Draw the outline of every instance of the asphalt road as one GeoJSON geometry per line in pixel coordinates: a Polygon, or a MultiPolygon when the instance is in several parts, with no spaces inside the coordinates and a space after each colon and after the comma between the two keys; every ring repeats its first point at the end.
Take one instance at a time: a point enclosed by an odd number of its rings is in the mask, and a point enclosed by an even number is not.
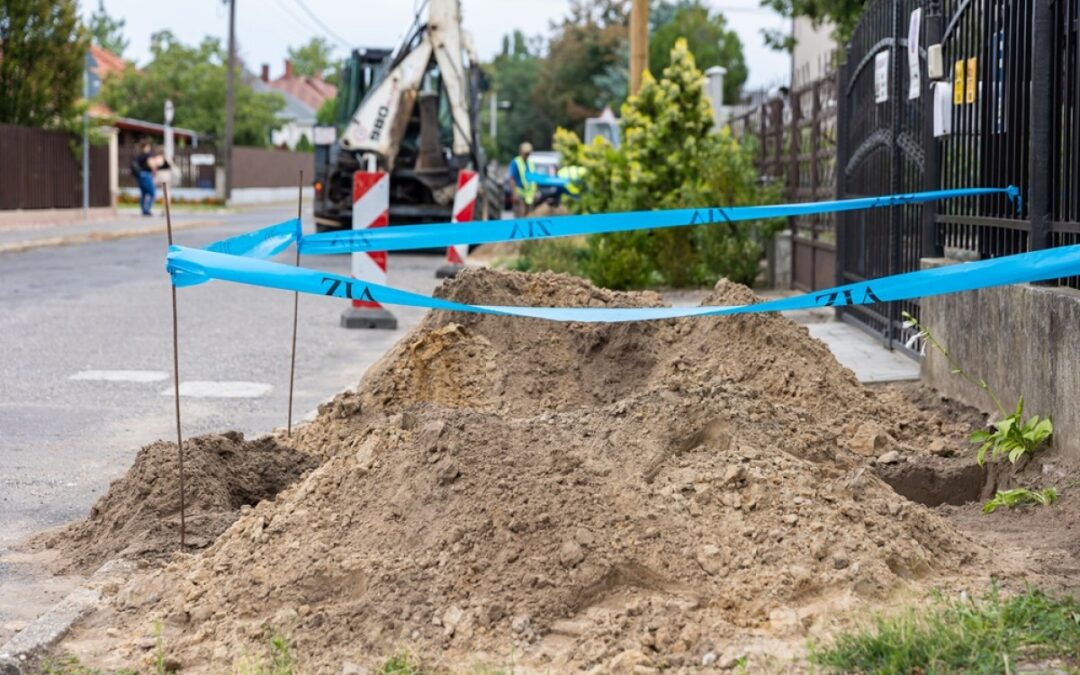
{"type": "MultiPolygon", "coordinates": [[[[170,289],[163,269],[165,244],[159,237],[141,237],[111,242],[58,247],[0,255],[0,555],[32,533],[86,515],[91,504],[127,469],[139,448],[158,439],[174,439],[170,289]]],[[[180,382],[210,382],[210,394],[223,394],[229,382],[246,382],[239,397],[182,396],[182,416],[184,436],[231,429],[258,436],[286,423],[293,296],[279,291],[215,282],[179,290],[180,382]]],[[[340,390],[356,384],[364,370],[422,316],[423,310],[390,308],[400,321],[396,331],[345,330],[338,323],[344,303],[336,299],[301,296],[294,421],[340,390]]],[[[176,242],[197,247],[220,238],[289,218],[289,207],[220,216],[223,226],[179,232],[176,242]]],[[[436,255],[393,254],[390,258],[389,283],[428,294],[436,284],[433,272],[441,261],[436,255]]],[[[305,258],[304,265],[347,274],[347,256],[325,256],[305,258]]],[[[6,573],[0,560],[0,583],[6,573]]]]}

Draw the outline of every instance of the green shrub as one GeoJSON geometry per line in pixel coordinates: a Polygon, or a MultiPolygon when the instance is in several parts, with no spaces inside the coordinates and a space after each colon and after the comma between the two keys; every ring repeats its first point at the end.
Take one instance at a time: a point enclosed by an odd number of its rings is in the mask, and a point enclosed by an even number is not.
{"type": "MultiPolygon", "coordinates": [[[[572,206],[579,213],[589,213],[745,205],[774,201],[775,191],[760,187],[751,143],[735,140],[727,129],[713,133],[713,115],[703,87],[704,80],[683,40],[679,40],[671,52],[671,63],[658,81],[646,72],[640,91],[622,106],[622,145],[617,150],[601,139],[586,147],[574,133],[560,129],[555,134],[555,147],[563,153],[564,163],[582,165],[586,170],[583,196],[572,206]]],[[[592,235],[582,267],[594,283],[614,288],[633,288],[657,283],[677,287],[711,284],[723,276],[741,283],[753,283],[762,254],[764,241],[776,227],[761,223],[725,221],[695,226],[592,235]]]]}

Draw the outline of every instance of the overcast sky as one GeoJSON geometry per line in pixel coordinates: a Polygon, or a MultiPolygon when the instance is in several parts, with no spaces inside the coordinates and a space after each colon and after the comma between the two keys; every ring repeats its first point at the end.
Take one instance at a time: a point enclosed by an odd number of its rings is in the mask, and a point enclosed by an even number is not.
{"type": "MultiPolygon", "coordinates": [[[[237,38],[241,57],[256,72],[260,63],[270,63],[273,76],[280,74],[287,47],[299,45],[316,35],[327,37],[344,56],[346,45],[392,47],[411,22],[414,0],[237,0],[237,38]],[[305,7],[323,23],[322,27],[304,11],[305,7]]],[[[227,9],[221,0],[186,0],[182,2],[148,2],[144,0],[104,0],[108,13],[126,21],[124,32],[130,43],[125,56],[141,64],[148,60],[150,34],[168,27],[185,43],[196,43],[206,34],[227,38],[227,9]]],[[[482,61],[498,53],[503,35],[519,28],[527,34],[550,34],[549,23],[566,15],[569,0],[463,0],[464,25],[473,35],[482,61]]],[[[724,10],[730,24],[741,37],[749,70],[748,87],[770,85],[787,80],[790,67],[788,58],[765,47],[760,33],[762,28],[784,28],[790,24],[774,13],[759,8],[757,0],[707,0],[716,8],[724,10]]],[[[97,6],[98,0],[81,0],[82,12],[87,18],[97,6]]]]}

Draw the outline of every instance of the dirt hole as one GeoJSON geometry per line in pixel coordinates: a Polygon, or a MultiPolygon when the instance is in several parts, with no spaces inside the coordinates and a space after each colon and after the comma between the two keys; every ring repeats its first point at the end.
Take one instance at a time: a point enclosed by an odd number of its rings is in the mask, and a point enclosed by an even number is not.
{"type": "Polygon", "coordinates": [[[931,507],[942,505],[962,505],[970,502],[990,499],[998,489],[1005,489],[1012,486],[1014,473],[1013,465],[988,461],[983,467],[974,461],[948,460],[940,458],[925,458],[893,465],[878,466],[875,471],[880,478],[892,487],[894,491],[912,501],[931,507]]]}

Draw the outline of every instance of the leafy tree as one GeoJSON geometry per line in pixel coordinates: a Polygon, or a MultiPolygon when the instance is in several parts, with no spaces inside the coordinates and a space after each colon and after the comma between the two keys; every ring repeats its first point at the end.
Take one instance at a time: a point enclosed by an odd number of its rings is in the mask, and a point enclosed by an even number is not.
{"type": "Polygon", "coordinates": [[[654,20],[649,43],[649,63],[653,72],[658,72],[666,65],[675,42],[680,37],[685,39],[698,67],[703,70],[718,65],[728,69],[724,79],[724,101],[738,101],[740,90],[748,75],[740,39],[734,31],[728,29],[726,19],[722,14],[712,12],[703,0],[662,0],[652,11],[650,16],[654,20]]]}
{"type": "Polygon", "coordinates": [[[78,113],[86,54],[88,44],[84,30],[78,18],[76,0],[4,0],[0,5],[0,123],[39,127],[61,127],[78,113]]]}
{"type": "Polygon", "coordinates": [[[336,125],[336,119],[338,98],[335,96],[324,101],[316,113],[316,124],[324,126],[332,126],[336,125]]]}
{"type": "Polygon", "coordinates": [[[336,68],[331,67],[336,63],[333,57],[334,48],[322,37],[313,37],[307,43],[298,47],[289,47],[287,51],[288,59],[292,62],[294,73],[301,76],[308,77],[320,76],[326,79],[332,78],[336,68]]]}
{"type": "Polygon", "coordinates": [[[104,5],[104,0],[99,0],[97,9],[91,16],[87,29],[94,42],[99,46],[121,57],[130,43],[123,35],[123,31],[126,21],[122,19],[115,19],[108,14],[104,5]]]}
{"type": "Polygon", "coordinates": [[[314,148],[312,143],[306,134],[304,134],[297,143],[294,149],[297,152],[313,152],[314,148]]]}
{"type": "MultiPolygon", "coordinates": [[[[152,35],[151,45],[152,61],[141,70],[130,69],[105,81],[102,92],[103,101],[120,115],[163,123],[163,107],[165,99],[171,99],[175,106],[175,125],[222,138],[225,124],[226,74],[227,53],[218,39],[207,37],[196,47],[184,46],[169,30],[152,35]]],[[[271,130],[278,126],[275,115],[285,104],[279,93],[257,93],[238,77],[235,89],[235,127],[234,142],[238,145],[264,147],[269,144],[271,130]]]]}
{"type": "MultiPolygon", "coordinates": [[[[848,42],[868,0],[761,0],[761,5],[772,9],[786,17],[806,17],[812,20],[816,27],[829,21],[835,25],[833,36],[840,45],[848,42]]],[[[793,46],[790,36],[780,31],[764,31],[766,42],[775,49],[789,51],[793,46]]]]}
{"type": "MultiPolygon", "coordinates": [[[[520,31],[515,31],[512,35],[504,37],[502,51],[485,69],[488,73],[493,94],[500,100],[510,101],[512,110],[498,113],[498,136],[495,156],[504,162],[516,155],[518,146],[521,142],[528,141],[539,149],[548,147],[554,126],[542,110],[534,104],[533,92],[544,62],[540,55],[541,46],[538,39],[530,40],[520,31]]],[[[486,128],[489,121],[490,108],[486,104],[482,109],[482,127],[486,128]]]]}
{"type": "Polygon", "coordinates": [[[626,91],[612,91],[613,72],[628,67],[628,31],[629,17],[627,0],[575,0],[571,5],[570,12],[556,27],[549,44],[549,52],[533,91],[533,103],[543,112],[553,125],[582,130],[586,118],[597,116],[606,105],[617,107],[624,99],[626,91]]]}
{"type": "MultiPolygon", "coordinates": [[[[555,143],[567,160],[585,167],[585,189],[576,209],[585,213],[750,204],[772,199],[758,185],[752,149],[742,145],[726,131],[712,133],[713,120],[702,79],[686,41],[678,38],[670,54],[670,62],[659,81],[646,73],[639,93],[622,106],[622,146],[616,150],[601,139],[585,147],[574,133],[559,129],[555,143]]],[[[765,233],[752,222],[717,222],[698,226],[595,235],[589,237],[584,269],[595,283],[614,288],[640,287],[658,282],[676,287],[710,283],[723,276],[742,283],[751,283],[756,275],[765,233]]]]}

